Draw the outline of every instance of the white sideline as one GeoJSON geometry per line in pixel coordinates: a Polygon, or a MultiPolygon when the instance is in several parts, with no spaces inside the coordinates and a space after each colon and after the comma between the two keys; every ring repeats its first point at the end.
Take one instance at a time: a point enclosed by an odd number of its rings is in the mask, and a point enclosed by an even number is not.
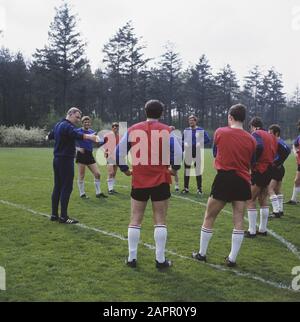
{"type": "MultiPolygon", "coordinates": [[[[234,269],[229,269],[220,265],[210,264],[211,263],[206,263],[202,265],[206,265],[220,271],[224,271],[233,273],[238,276],[243,277],[249,278],[263,283],[276,288],[281,289],[292,291],[295,291],[289,286],[284,285],[284,284],[266,280],[263,278],[249,273],[245,273],[238,271],[234,269]]],[[[101,229],[96,228],[87,226],[81,223],[74,225],[81,228],[103,234],[103,235],[111,237],[116,238],[123,241],[127,241],[128,239],[116,233],[108,232],[101,229]]],[[[0,200],[0,203],[4,205],[23,210],[32,214],[41,216],[45,217],[49,219],[50,215],[33,210],[23,205],[16,204],[5,200],[0,200]]],[[[166,250],[166,254],[167,253],[180,258],[190,260],[195,262],[197,261],[189,257],[178,254],[172,251],[166,250]]],[[[146,243],[140,243],[145,247],[153,251],[155,248],[154,246],[146,243]]]]}
{"type": "MultiPolygon", "coordinates": [[[[279,235],[275,232],[269,229],[267,229],[268,234],[269,234],[286,246],[288,250],[290,250],[299,260],[300,258],[300,253],[295,245],[285,239],[281,236],[279,235]]],[[[172,194],[172,197],[179,199],[185,200],[202,205],[202,206],[206,206],[206,204],[186,197],[179,196],[172,194]]],[[[230,211],[224,209],[221,211],[228,214],[232,214],[230,211]]],[[[248,218],[244,218],[246,219],[247,222],[248,220],[248,218]]]]}
{"type": "MultiPolygon", "coordinates": [[[[300,259],[300,253],[298,249],[295,245],[288,241],[286,239],[275,232],[269,229],[267,229],[268,234],[272,236],[280,242],[299,259],[300,259]]],[[[198,204],[202,206],[206,207],[206,203],[201,202],[185,197],[172,194],[172,197],[183,200],[198,204]]],[[[36,177],[28,177],[22,176],[22,178],[27,178],[33,180],[49,181],[51,179],[36,177]]],[[[124,185],[115,185],[121,188],[129,189],[131,187],[124,185]]],[[[224,209],[221,211],[226,213],[231,214],[231,212],[227,210],[224,209]]],[[[92,182],[86,181],[86,183],[91,184],[95,184],[92,182]]],[[[16,178],[20,179],[20,177],[10,176],[16,178]]],[[[245,217],[246,221],[248,221],[247,217],[246,219],[245,217]]]]}
{"type": "MultiPolygon", "coordinates": [[[[290,242],[286,240],[286,239],[275,232],[269,229],[267,229],[268,234],[272,236],[280,242],[299,259],[300,259],[300,252],[296,246],[290,242]]],[[[202,206],[206,207],[206,203],[201,202],[185,197],[172,194],[172,197],[183,200],[198,204],[202,206]]],[[[27,178],[33,180],[49,181],[51,179],[36,177],[26,177],[22,176],[22,178],[27,178]]],[[[124,185],[115,185],[121,188],[128,189],[131,187],[124,185]]],[[[223,209],[222,212],[226,213],[231,214],[231,212],[227,210],[223,209]]],[[[91,184],[95,184],[92,182],[86,181],[86,183],[91,184]]],[[[19,179],[21,177],[15,177],[19,179]]],[[[248,222],[248,218],[244,218],[247,220],[248,222]]]]}

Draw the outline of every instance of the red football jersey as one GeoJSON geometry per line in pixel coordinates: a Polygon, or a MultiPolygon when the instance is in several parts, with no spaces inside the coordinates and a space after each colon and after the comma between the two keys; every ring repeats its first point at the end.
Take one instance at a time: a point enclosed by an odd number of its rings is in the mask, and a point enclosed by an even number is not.
{"type": "Polygon", "coordinates": [[[278,141],[276,137],[272,134],[268,133],[267,131],[261,130],[257,130],[251,134],[255,135],[260,137],[262,141],[263,147],[263,151],[260,157],[257,161],[253,169],[255,171],[257,171],[261,173],[264,173],[273,162],[277,153],[278,147],[278,141]]]}
{"type": "Polygon", "coordinates": [[[250,183],[250,177],[251,161],[255,153],[256,147],[256,141],[249,133],[242,129],[233,128],[229,127],[224,127],[216,130],[214,138],[214,145],[217,149],[217,154],[215,160],[215,168],[218,170],[225,170],[223,171],[235,170],[237,175],[238,175],[250,183]]]}
{"type": "MultiPolygon", "coordinates": [[[[156,135],[159,135],[160,131],[167,130],[167,140],[170,141],[170,127],[157,121],[146,121],[134,125],[128,129],[128,136],[132,147],[130,151],[132,159],[132,184],[133,188],[149,188],[161,185],[164,183],[172,184],[171,176],[168,169],[170,167],[163,161],[162,144],[162,140],[154,140],[156,135]],[[149,143],[144,146],[138,145],[142,135],[146,136],[143,138],[149,143]],[[150,142],[159,142],[157,146],[152,147],[150,142]],[[145,160],[140,162],[141,153],[143,154],[145,160]],[[141,149],[145,149],[147,150],[142,152],[141,149]],[[155,164],[153,166],[153,159],[155,164]]],[[[169,152],[165,151],[169,160],[169,152]]]]}

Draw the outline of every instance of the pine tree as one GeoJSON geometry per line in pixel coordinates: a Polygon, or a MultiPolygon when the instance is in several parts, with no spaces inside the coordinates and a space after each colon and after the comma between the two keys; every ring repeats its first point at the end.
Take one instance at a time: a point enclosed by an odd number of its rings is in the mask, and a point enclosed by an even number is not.
{"type": "Polygon", "coordinates": [[[261,85],[259,88],[259,97],[260,103],[264,108],[264,117],[268,123],[278,123],[278,113],[280,109],[284,106],[286,102],[285,95],[283,92],[282,75],[277,72],[272,67],[267,73],[264,77],[261,85]]]}
{"type": "Polygon", "coordinates": [[[167,43],[165,46],[165,51],[161,57],[161,61],[159,63],[159,73],[160,85],[164,93],[164,97],[163,101],[166,105],[167,109],[166,114],[166,120],[170,125],[172,122],[172,111],[178,107],[176,104],[176,97],[182,85],[181,80],[181,75],[182,61],[179,54],[175,50],[175,46],[171,43],[167,43]]]}
{"type": "Polygon", "coordinates": [[[255,66],[254,68],[250,70],[248,75],[245,78],[245,82],[244,89],[243,93],[246,98],[246,104],[248,108],[249,112],[249,116],[260,116],[261,114],[259,103],[259,88],[261,87],[262,83],[262,74],[259,68],[259,66],[255,66]]]}
{"type": "Polygon", "coordinates": [[[118,118],[128,118],[133,121],[135,120],[135,115],[138,114],[138,109],[141,102],[137,101],[138,93],[138,86],[139,74],[148,62],[150,59],[145,59],[143,51],[145,46],[141,44],[141,38],[136,36],[131,22],[127,22],[109,41],[104,47],[103,51],[105,55],[103,62],[106,64],[106,73],[110,81],[110,93],[112,108],[118,118]]]}
{"type": "Polygon", "coordinates": [[[186,84],[187,99],[196,114],[201,115],[202,122],[205,123],[208,121],[209,106],[210,107],[214,92],[213,81],[214,83],[213,76],[211,71],[211,67],[206,56],[202,55],[197,64],[189,69],[186,84]]]}
{"type": "Polygon", "coordinates": [[[215,80],[217,86],[216,89],[216,107],[215,116],[218,121],[218,126],[226,124],[226,117],[225,117],[229,108],[235,103],[236,103],[239,95],[239,87],[235,72],[232,69],[230,65],[227,65],[216,75],[215,80]]]}
{"type": "Polygon", "coordinates": [[[67,3],[63,3],[60,7],[55,9],[56,13],[53,21],[50,26],[50,29],[48,33],[48,44],[42,49],[37,49],[34,58],[34,65],[48,75],[47,80],[50,84],[51,92],[51,96],[55,96],[54,104],[58,111],[63,113],[67,108],[69,98],[70,89],[74,82],[77,81],[86,69],[88,62],[85,55],[85,44],[82,40],[80,34],[77,30],[77,17],[71,13],[71,8],[67,3]]]}

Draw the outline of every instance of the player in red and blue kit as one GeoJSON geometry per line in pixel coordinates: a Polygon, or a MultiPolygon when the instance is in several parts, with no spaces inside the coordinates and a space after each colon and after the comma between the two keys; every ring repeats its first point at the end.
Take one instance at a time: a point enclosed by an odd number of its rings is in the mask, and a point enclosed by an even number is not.
{"type": "Polygon", "coordinates": [[[249,229],[245,233],[245,237],[250,238],[254,238],[256,235],[267,236],[267,226],[269,213],[268,187],[272,177],[272,165],[278,150],[278,143],[276,137],[263,129],[263,123],[260,117],[253,117],[249,124],[251,132],[257,143],[256,152],[256,162],[252,169],[252,182],[251,191],[252,197],[248,204],[248,211],[249,229]],[[258,232],[256,230],[257,214],[256,203],[257,199],[259,201],[260,209],[260,224],[258,232]]]}
{"type": "MultiPolygon", "coordinates": [[[[291,205],[297,205],[297,197],[300,192],[300,134],[295,140],[293,146],[293,151],[296,157],[297,165],[297,170],[295,179],[294,184],[292,199],[285,203],[291,205]]],[[[299,133],[300,131],[300,121],[299,119],[297,126],[299,133]]]]}
{"type": "Polygon", "coordinates": [[[182,140],[182,145],[184,152],[184,188],[182,191],[183,195],[189,193],[189,184],[191,169],[191,165],[194,163],[196,174],[197,190],[197,194],[202,195],[202,184],[201,161],[201,153],[201,148],[210,143],[210,139],[208,133],[202,128],[197,125],[198,120],[196,116],[192,115],[188,119],[190,127],[185,129],[182,140]]]}
{"type": "Polygon", "coordinates": [[[254,161],[256,145],[254,138],[242,128],[246,117],[246,107],[240,103],[231,107],[228,114],[228,127],[220,128],[216,130],[214,138],[214,144],[215,168],[218,172],[212,186],[211,196],[208,200],[203,224],[201,229],[200,244],[200,251],[191,255],[197,260],[206,262],[206,255],[209,242],[213,234],[213,225],[218,215],[229,201],[232,205],[234,227],[232,237],[231,251],[225,262],[228,267],[232,267],[236,266],[236,259],[242,244],[244,236],[244,230],[243,226],[244,216],[244,212],[247,200],[251,199],[250,174],[251,163],[254,161]]]}
{"type": "MultiPolygon", "coordinates": [[[[93,143],[89,141],[80,140],[76,140],[76,151],[77,149],[76,158],[76,162],[78,165],[78,185],[80,196],[80,198],[84,199],[88,199],[88,198],[85,192],[85,185],[84,181],[85,175],[85,171],[86,167],[91,171],[94,177],[94,182],[96,193],[96,198],[106,198],[108,197],[101,192],[100,175],[96,162],[93,156],[93,143]]],[[[84,116],[81,121],[82,121],[82,128],[77,129],[78,134],[96,134],[91,128],[91,120],[89,116],[84,116]]]]}
{"type": "Polygon", "coordinates": [[[274,135],[278,141],[278,150],[272,166],[272,179],[269,185],[268,190],[273,209],[273,213],[269,217],[275,218],[279,218],[284,215],[283,208],[283,203],[284,197],[281,191],[281,187],[283,178],[285,174],[285,169],[283,164],[288,157],[291,152],[291,150],[283,140],[280,136],[281,130],[279,125],[274,124],[269,127],[269,133],[274,135]]]}
{"type": "Polygon", "coordinates": [[[164,106],[160,101],[154,100],[146,102],[145,109],[147,121],[136,124],[129,128],[127,132],[121,140],[116,150],[117,163],[121,171],[128,176],[132,175],[131,208],[131,218],[128,230],[128,241],[129,255],[127,261],[127,265],[133,268],[137,266],[137,250],[140,237],[141,225],[148,200],[151,198],[152,203],[154,226],[154,236],[156,248],[156,268],[167,268],[171,266],[171,262],[165,258],[165,249],[167,238],[167,232],[166,219],[170,194],[171,175],[174,175],[176,170],[179,170],[182,159],[182,150],[180,145],[176,139],[171,140],[170,127],[164,124],[159,122],[164,106]],[[124,159],[130,149],[132,160],[132,172],[131,172],[124,159]]]}

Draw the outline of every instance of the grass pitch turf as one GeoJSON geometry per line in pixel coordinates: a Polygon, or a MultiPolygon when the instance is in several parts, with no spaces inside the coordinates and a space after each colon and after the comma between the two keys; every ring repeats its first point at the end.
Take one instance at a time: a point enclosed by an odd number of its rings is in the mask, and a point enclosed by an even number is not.
{"type": "MultiPolygon", "coordinates": [[[[70,214],[92,229],[96,228],[110,235],[76,226],[61,225],[51,222],[40,214],[50,214],[51,205],[50,201],[53,185],[52,162],[52,149],[12,149],[0,148],[0,265],[6,269],[6,291],[0,291],[0,301],[213,301],[300,301],[300,292],[279,288],[290,287],[294,277],[291,273],[293,267],[300,266],[300,206],[285,206],[285,215],[282,219],[271,220],[268,227],[294,246],[298,255],[293,253],[277,239],[270,235],[266,238],[260,237],[253,240],[245,239],[238,260],[238,267],[233,271],[223,265],[224,258],[230,252],[232,225],[232,216],[224,211],[217,219],[208,252],[208,265],[190,259],[191,253],[199,248],[199,233],[203,218],[206,202],[215,173],[212,164],[211,151],[207,151],[204,176],[204,196],[200,198],[196,195],[195,178],[191,178],[191,192],[186,198],[172,197],[168,214],[168,256],[175,265],[167,272],[160,272],[155,269],[153,245],[153,228],[151,206],[147,207],[141,234],[141,243],[138,255],[138,268],[133,270],[125,266],[124,261],[127,255],[127,229],[130,213],[130,179],[118,172],[116,189],[120,193],[105,200],[95,199],[93,179],[88,171],[86,189],[90,200],[80,200],[75,180],[69,208],[70,214]]],[[[283,187],[285,199],[290,199],[296,167],[294,157],[292,156],[286,162],[286,175],[283,187]]],[[[103,193],[107,192],[105,167],[101,167],[103,193]]],[[[182,184],[183,178],[181,170],[180,178],[182,184]]],[[[231,210],[229,204],[225,210],[231,210]]]]}

